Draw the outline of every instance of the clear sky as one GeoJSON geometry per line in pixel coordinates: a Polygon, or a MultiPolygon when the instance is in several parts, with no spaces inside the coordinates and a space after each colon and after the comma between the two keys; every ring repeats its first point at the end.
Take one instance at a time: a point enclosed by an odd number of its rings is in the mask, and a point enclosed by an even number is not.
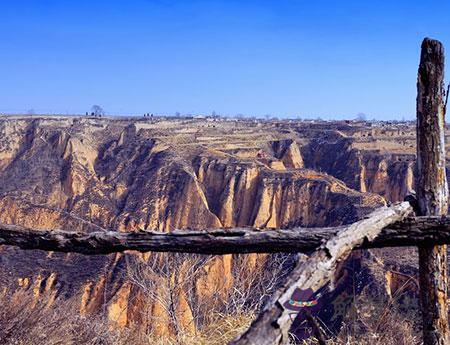
{"type": "Polygon", "coordinates": [[[0,112],[24,112],[33,108],[36,112],[83,113],[94,104],[100,104],[109,114],[176,113],[204,113],[264,115],[336,118],[353,118],[360,111],[376,119],[412,119],[415,115],[416,77],[421,40],[426,36],[441,39],[450,53],[450,2],[444,0],[360,1],[290,0],[257,1],[217,0],[130,0],[126,1],[0,0],[0,112]]]}

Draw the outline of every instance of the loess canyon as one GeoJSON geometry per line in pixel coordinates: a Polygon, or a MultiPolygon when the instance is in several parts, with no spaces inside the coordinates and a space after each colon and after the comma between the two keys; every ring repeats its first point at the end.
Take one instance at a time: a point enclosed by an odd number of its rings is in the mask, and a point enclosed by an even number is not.
{"type": "MultiPolygon", "coordinates": [[[[262,228],[331,226],[352,223],[375,208],[404,198],[414,187],[415,141],[415,123],[233,120],[206,118],[114,118],[9,116],[0,118],[0,222],[37,228],[91,231],[113,230],[125,232],[155,230],[168,232],[177,229],[202,229],[241,226],[262,228]]],[[[112,327],[123,327],[135,324],[151,328],[158,336],[173,334],[179,326],[194,332],[200,325],[195,316],[202,300],[206,309],[215,303],[225,304],[235,286],[242,288],[241,276],[270,270],[272,258],[263,255],[233,256],[174,258],[175,266],[167,266],[167,254],[133,253],[87,257],[81,255],[25,251],[10,247],[0,248],[0,295],[17,296],[27,294],[35,301],[46,296],[48,303],[58,303],[62,299],[73,299],[81,315],[103,313],[112,327]],[[154,282],[142,287],[136,280],[140,263],[151,263],[156,268],[144,275],[154,282]],[[176,309],[169,311],[162,301],[169,289],[177,297],[176,309]],[[188,284],[179,283],[188,277],[193,277],[188,284]],[[143,298],[150,292],[154,299],[143,298]]],[[[412,270],[415,252],[409,254],[395,267],[390,266],[392,251],[381,250],[364,253],[352,259],[359,261],[363,258],[388,295],[392,295],[401,283],[404,275],[394,272],[412,270]]]]}

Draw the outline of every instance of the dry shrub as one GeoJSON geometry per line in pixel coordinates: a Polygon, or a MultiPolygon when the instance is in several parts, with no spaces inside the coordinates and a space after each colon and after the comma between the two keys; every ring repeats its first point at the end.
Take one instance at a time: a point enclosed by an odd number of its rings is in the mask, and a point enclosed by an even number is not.
{"type": "Polygon", "coordinates": [[[215,321],[207,325],[200,331],[195,334],[190,333],[186,333],[179,337],[175,336],[158,337],[151,333],[139,333],[133,335],[133,344],[142,345],[146,344],[159,345],[220,345],[227,344],[241,334],[246,331],[251,322],[254,318],[254,315],[243,314],[230,316],[232,315],[215,314],[211,316],[211,320],[215,321]]]}
{"type": "Polygon", "coordinates": [[[37,302],[34,297],[28,293],[17,293],[12,296],[8,295],[3,296],[0,301],[2,307],[0,313],[0,343],[7,345],[25,345],[90,344],[94,345],[125,344],[126,333],[118,334],[109,332],[107,324],[99,318],[80,316],[73,300],[56,300],[52,302],[49,296],[43,295],[37,302]]]}
{"type": "MultiPolygon", "coordinates": [[[[354,302],[345,318],[343,326],[338,334],[334,335],[328,340],[327,344],[332,345],[418,345],[422,343],[421,338],[421,324],[420,315],[417,305],[417,296],[411,295],[411,293],[402,288],[396,291],[393,296],[389,297],[379,290],[371,291],[369,286],[359,295],[354,297],[354,302]]],[[[303,342],[304,345],[309,345],[318,344],[317,340],[311,338],[303,342]]],[[[324,329],[321,330],[326,333],[324,329]]]]}
{"type": "MultiPolygon", "coordinates": [[[[147,261],[143,261],[136,257],[129,257],[127,265],[127,275],[126,279],[143,292],[149,305],[157,304],[166,311],[172,331],[171,337],[163,339],[168,344],[225,344],[244,332],[261,307],[291,269],[294,258],[292,255],[278,254],[258,257],[257,263],[247,255],[237,255],[233,257],[232,273],[230,277],[222,277],[226,281],[218,282],[216,286],[210,286],[207,295],[199,293],[197,284],[198,280],[204,278],[205,272],[203,268],[213,263],[218,258],[213,256],[178,254],[166,254],[151,256],[147,261]],[[192,314],[192,320],[181,320],[177,312],[179,306],[181,294],[185,295],[192,314]],[[185,329],[182,324],[187,322],[194,325],[195,331],[185,329]],[[164,293],[160,293],[160,286],[164,286],[164,293]]],[[[145,332],[152,334],[153,330],[149,328],[145,332]]],[[[153,316],[147,315],[147,319],[153,316]]]]}
{"type": "Polygon", "coordinates": [[[226,315],[218,313],[212,316],[213,321],[201,330],[201,340],[200,344],[217,345],[226,344],[247,330],[256,315],[243,313],[238,313],[234,315],[226,315]]]}
{"type": "Polygon", "coordinates": [[[370,284],[365,288],[360,295],[355,296],[354,303],[346,321],[337,339],[343,344],[352,344],[373,345],[377,344],[394,345],[410,345],[421,344],[421,326],[420,313],[418,309],[418,297],[412,292],[408,290],[408,283],[415,279],[411,277],[407,281],[394,292],[392,296],[388,296],[383,292],[378,289],[372,290],[370,284]]]}
{"type": "MultiPolygon", "coordinates": [[[[226,344],[246,330],[265,301],[288,273],[292,263],[292,256],[278,255],[268,256],[265,264],[258,265],[249,273],[249,257],[243,255],[235,258],[233,266],[233,285],[227,292],[215,291],[208,298],[196,295],[195,282],[203,274],[201,269],[215,257],[180,255],[164,255],[145,262],[132,261],[128,263],[128,269],[124,278],[142,291],[148,302],[161,304],[169,314],[168,322],[172,323],[174,332],[166,336],[156,335],[151,327],[142,327],[142,324],[131,324],[124,328],[113,327],[100,311],[98,315],[81,316],[79,312],[80,304],[79,296],[68,298],[60,297],[53,301],[51,295],[42,294],[37,302],[30,291],[11,295],[0,295],[0,343],[7,345],[54,345],[58,344],[119,345],[131,344],[140,345],[217,345],[226,344]],[[192,310],[192,321],[196,326],[194,332],[188,331],[182,327],[175,312],[180,288],[185,292],[192,310]],[[155,294],[155,284],[164,286],[165,295],[155,294]]],[[[359,295],[354,297],[354,304],[347,315],[342,330],[327,342],[331,345],[357,344],[366,345],[411,345],[420,344],[420,324],[418,309],[414,305],[414,296],[408,296],[407,291],[400,289],[391,297],[366,289],[359,295]]],[[[316,339],[309,339],[302,344],[317,344],[316,339]]]]}
{"type": "MultiPolygon", "coordinates": [[[[132,261],[127,263],[128,269],[123,278],[141,290],[150,304],[159,303],[168,312],[170,325],[174,332],[166,336],[156,335],[151,327],[142,327],[142,324],[131,324],[124,328],[115,327],[104,316],[101,309],[97,315],[80,316],[80,295],[69,298],[61,296],[53,300],[51,293],[43,293],[37,301],[31,290],[0,296],[0,343],[6,345],[85,345],[123,345],[127,344],[142,345],[154,344],[159,345],[219,345],[227,343],[245,331],[265,301],[289,270],[291,256],[283,255],[268,256],[264,264],[257,265],[252,272],[248,271],[248,257],[244,256],[236,257],[233,266],[233,285],[224,293],[219,286],[208,298],[196,294],[196,280],[204,274],[202,268],[211,262],[215,257],[167,254],[155,256],[153,260],[145,262],[132,261]],[[180,289],[184,291],[192,310],[192,321],[196,325],[194,333],[183,329],[176,312],[180,289]],[[164,287],[164,294],[155,294],[156,284],[164,287]]],[[[142,313],[150,312],[147,307],[142,313]]]]}

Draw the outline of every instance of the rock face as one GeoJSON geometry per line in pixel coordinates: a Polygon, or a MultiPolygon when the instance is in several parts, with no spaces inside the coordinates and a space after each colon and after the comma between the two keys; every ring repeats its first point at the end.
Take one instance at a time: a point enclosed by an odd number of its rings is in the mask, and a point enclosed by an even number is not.
{"type": "Polygon", "coordinates": [[[275,157],[283,162],[286,168],[294,168],[292,169],[304,168],[304,164],[303,159],[298,146],[294,140],[290,139],[274,141],[271,144],[275,157]]]}
{"type": "MultiPolygon", "coordinates": [[[[96,119],[65,117],[38,118],[0,118],[0,222],[42,228],[91,231],[102,228],[121,231],[199,229],[218,227],[251,226],[263,228],[287,227],[295,225],[311,227],[351,223],[373,209],[389,201],[401,200],[413,186],[412,128],[369,129],[361,125],[315,123],[263,122],[154,119],[150,121],[127,119],[96,119]]],[[[151,325],[162,335],[173,331],[167,312],[160,304],[145,305],[141,290],[122,277],[129,266],[129,255],[120,254],[106,257],[87,257],[33,251],[23,252],[13,248],[0,248],[0,269],[11,273],[0,278],[0,291],[30,290],[36,298],[49,291],[55,295],[79,296],[81,314],[98,312],[107,305],[106,314],[111,321],[121,326],[134,322],[151,325]]],[[[203,268],[202,275],[196,280],[195,295],[206,295],[211,291],[226,291],[233,286],[233,256],[216,257],[203,268]]],[[[176,293],[179,303],[174,313],[184,327],[195,327],[185,290],[179,289],[176,293]]],[[[147,262],[155,255],[131,255],[147,262]]],[[[166,291],[162,285],[154,292],[162,296],[166,291]]],[[[258,262],[256,255],[248,269],[252,269],[258,262]]]]}
{"type": "Polygon", "coordinates": [[[350,187],[363,192],[369,192],[376,193],[383,196],[388,200],[393,201],[402,201],[407,193],[414,189],[414,171],[415,155],[411,153],[381,153],[378,151],[368,151],[359,149],[350,138],[341,138],[334,142],[324,142],[320,140],[313,140],[305,149],[305,156],[308,156],[309,167],[317,170],[326,172],[340,179],[350,187]]]}

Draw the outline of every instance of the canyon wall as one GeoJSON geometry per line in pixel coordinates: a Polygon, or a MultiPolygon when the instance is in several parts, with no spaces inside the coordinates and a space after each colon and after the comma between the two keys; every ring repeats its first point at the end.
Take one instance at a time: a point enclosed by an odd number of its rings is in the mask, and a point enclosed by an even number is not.
{"type": "MultiPolygon", "coordinates": [[[[28,118],[0,118],[0,222],[37,228],[91,231],[107,230],[128,231],[198,229],[240,226],[249,226],[261,228],[330,226],[350,223],[389,201],[401,200],[413,188],[414,160],[408,130],[396,130],[405,137],[399,148],[383,130],[368,131],[345,124],[313,124],[256,122],[246,121],[99,119],[68,117],[28,118]]],[[[190,266],[182,261],[175,272],[156,271],[152,274],[154,302],[150,303],[145,298],[144,288],[133,282],[129,275],[141,263],[162,262],[164,255],[148,253],[144,255],[132,253],[97,257],[29,251],[0,247],[0,271],[9,273],[1,276],[0,290],[12,294],[26,290],[37,299],[44,294],[59,297],[76,298],[81,314],[104,312],[113,324],[124,326],[134,323],[153,327],[157,334],[170,334],[177,325],[173,324],[161,300],[169,291],[174,291],[177,301],[173,314],[184,328],[195,330],[193,301],[214,293],[226,300],[228,291],[235,285],[236,257],[230,255],[203,259],[201,268],[188,287],[172,289],[167,285],[187,278],[190,266]]],[[[249,272],[265,266],[265,256],[251,255],[244,268],[249,272]]]]}

